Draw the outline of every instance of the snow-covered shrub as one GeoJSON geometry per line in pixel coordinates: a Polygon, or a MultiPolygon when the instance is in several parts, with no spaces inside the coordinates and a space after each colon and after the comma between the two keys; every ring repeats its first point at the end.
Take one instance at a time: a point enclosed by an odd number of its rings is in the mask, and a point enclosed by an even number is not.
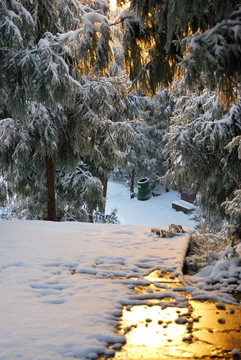
{"type": "Polygon", "coordinates": [[[118,215],[117,214],[118,210],[115,208],[113,209],[112,209],[110,214],[108,214],[104,215],[104,214],[97,210],[93,212],[93,222],[96,223],[106,223],[117,224],[119,223],[118,219],[118,215]]]}
{"type": "MultiPolygon", "coordinates": [[[[204,224],[202,221],[199,226],[195,230],[192,234],[188,251],[186,258],[185,257],[184,269],[187,273],[192,274],[197,272],[201,269],[206,266],[214,263],[219,260],[220,256],[224,256],[224,250],[230,246],[230,241],[229,232],[227,226],[223,226],[219,231],[212,232],[210,226],[204,224]]],[[[237,241],[233,244],[231,253],[235,255],[235,246],[237,245],[237,241]]]]}

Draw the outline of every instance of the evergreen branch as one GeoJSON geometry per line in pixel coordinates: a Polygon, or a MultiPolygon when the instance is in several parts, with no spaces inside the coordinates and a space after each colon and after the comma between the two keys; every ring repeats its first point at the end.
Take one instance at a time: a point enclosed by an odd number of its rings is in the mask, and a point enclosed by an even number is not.
{"type": "Polygon", "coordinates": [[[131,86],[128,91],[128,93],[130,93],[134,86],[135,86],[139,79],[142,75],[145,72],[149,69],[153,61],[159,56],[160,52],[158,52],[144,67],[139,73],[133,81],[131,86]]]}
{"type": "Polygon", "coordinates": [[[6,48],[0,48],[0,52],[5,53],[9,53],[11,50],[12,49],[6,48]]]}
{"type": "Polygon", "coordinates": [[[237,180],[230,172],[229,170],[228,173],[232,178],[236,184],[237,184],[240,189],[241,187],[241,185],[237,180]]]}
{"type": "Polygon", "coordinates": [[[115,22],[109,24],[110,26],[114,26],[121,23],[123,21],[120,16],[119,19],[118,17],[116,21],[115,19],[115,22]]]}

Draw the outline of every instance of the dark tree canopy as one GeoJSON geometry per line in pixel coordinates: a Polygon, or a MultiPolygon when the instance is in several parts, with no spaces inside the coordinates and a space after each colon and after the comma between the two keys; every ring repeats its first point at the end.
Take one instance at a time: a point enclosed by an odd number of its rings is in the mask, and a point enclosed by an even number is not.
{"type": "MultiPolygon", "coordinates": [[[[200,80],[201,75],[205,73],[213,78],[208,84],[212,88],[216,87],[225,93],[229,91],[231,87],[239,81],[240,73],[241,13],[238,7],[239,1],[235,0],[171,0],[131,0],[129,15],[123,14],[124,40],[124,52],[126,67],[133,82],[141,84],[147,91],[154,92],[160,84],[169,85],[177,73],[177,65],[181,63],[188,74],[189,83],[200,80]],[[222,66],[222,71],[214,71],[219,64],[219,60],[210,64],[210,53],[206,49],[213,46],[215,41],[229,50],[223,54],[224,62],[222,66]],[[189,48],[190,53],[182,63],[188,53],[188,45],[193,39],[195,33],[194,41],[199,41],[198,53],[194,46],[189,48]],[[213,38],[210,40],[210,31],[213,31],[213,38]],[[191,71],[188,69],[191,64],[191,71]]],[[[214,48],[212,56],[216,58],[221,56],[214,48]]],[[[128,2],[124,0],[117,0],[119,5],[128,2]]]]}

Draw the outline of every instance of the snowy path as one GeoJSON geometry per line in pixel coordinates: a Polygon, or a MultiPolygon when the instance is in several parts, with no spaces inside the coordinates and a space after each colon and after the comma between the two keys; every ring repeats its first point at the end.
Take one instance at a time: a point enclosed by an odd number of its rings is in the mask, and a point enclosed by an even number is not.
{"type": "MultiPolygon", "coordinates": [[[[168,270],[180,274],[184,256],[188,245],[189,237],[188,233],[168,238],[161,238],[150,232],[151,228],[122,225],[88,224],[80,223],[55,223],[39,221],[0,221],[0,287],[1,291],[0,312],[1,323],[0,338],[0,360],[25,359],[52,359],[95,358],[100,354],[114,353],[106,348],[108,343],[120,344],[125,342],[124,336],[115,334],[114,328],[120,320],[123,305],[135,304],[142,300],[142,295],[133,297],[133,288],[137,285],[143,285],[151,283],[143,277],[157,269],[168,270]]],[[[177,292],[172,294],[178,301],[182,300],[177,292]]]]}

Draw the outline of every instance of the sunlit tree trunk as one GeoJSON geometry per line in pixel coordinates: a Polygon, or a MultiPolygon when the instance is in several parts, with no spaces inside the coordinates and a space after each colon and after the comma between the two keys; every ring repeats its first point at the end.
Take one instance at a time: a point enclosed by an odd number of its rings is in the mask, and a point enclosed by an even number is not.
{"type": "Polygon", "coordinates": [[[48,155],[47,151],[46,153],[46,167],[47,187],[47,197],[48,195],[47,202],[47,216],[46,220],[55,221],[56,221],[56,206],[55,193],[54,174],[54,168],[53,164],[52,157],[48,155]]]}

